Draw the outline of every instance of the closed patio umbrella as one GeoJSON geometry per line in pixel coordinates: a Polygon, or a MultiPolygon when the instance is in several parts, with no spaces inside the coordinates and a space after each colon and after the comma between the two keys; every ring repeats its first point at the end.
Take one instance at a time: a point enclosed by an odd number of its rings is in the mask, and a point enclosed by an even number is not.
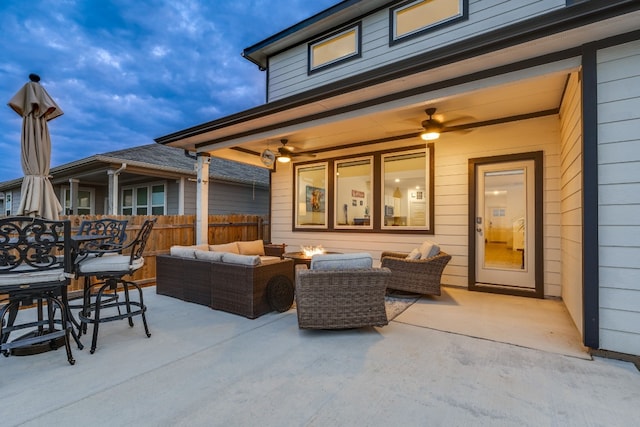
{"type": "Polygon", "coordinates": [[[49,178],[51,151],[51,142],[47,122],[63,114],[63,112],[39,83],[40,77],[32,73],[29,77],[31,81],[25,84],[8,103],[10,107],[23,117],[23,122],[21,138],[21,159],[24,178],[22,183],[20,204],[18,210],[18,215],[38,216],[44,218],[58,220],[62,207],[56,196],[49,178]]]}

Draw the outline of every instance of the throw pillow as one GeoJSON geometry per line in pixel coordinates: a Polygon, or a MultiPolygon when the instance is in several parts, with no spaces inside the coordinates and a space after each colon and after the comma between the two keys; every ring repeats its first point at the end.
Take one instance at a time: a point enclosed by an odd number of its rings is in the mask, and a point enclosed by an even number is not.
{"type": "Polygon", "coordinates": [[[311,259],[310,268],[312,270],[332,270],[355,269],[368,269],[372,268],[372,258],[370,254],[366,253],[349,253],[347,254],[321,254],[313,255],[311,259]]]}
{"type": "Polygon", "coordinates": [[[259,265],[261,261],[260,256],[256,255],[243,255],[226,252],[222,256],[222,261],[226,263],[238,264],[243,265],[254,266],[259,265]]]}
{"type": "Polygon", "coordinates": [[[225,253],[224,252],[220,252],[204,250],[196,250],[195,253],[195,258],[198,259],[212,261],[218,261],[218,262],[222,261],[222,258],[225,253]]]}
{"type": "Polygon", "coordinates": [[[419,248],[420,254],[421,252],[421,257],[419,258],[423,259],[428,258],[428,255],[433,247],[434,243],[430,241],[426,240],[422,244],[419,248]]]}
{"type": "Polygon", "coordinates": [[[418,248],[414,248],[407,256],[406,259],[416,260],[421,258],[421,253],[419,249],[418,248]]]}
{"type": "Polygon", "coordinates": [[[239,254],[246,255],[261,255],[261,256],[265,255],[264,245],[262,240],[256,240],[252,241],[236,241],[239,250],[239,254]]]}
{"type": "Polygon", "coordinates": [[[239,253],[238,247],[236,242],[232,242],[230,243],[213,245],[209,245],[209,250],[212,251],[223,252],[227,252],[236,254],[240,254],[239,253]]]}

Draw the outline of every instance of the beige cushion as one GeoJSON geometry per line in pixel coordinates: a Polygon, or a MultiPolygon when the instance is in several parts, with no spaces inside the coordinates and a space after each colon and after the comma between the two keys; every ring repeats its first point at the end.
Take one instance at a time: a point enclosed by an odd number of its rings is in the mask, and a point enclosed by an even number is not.
{"type": "Polygon", "coordinates": [[[85,274],[89,273],[112,272],[119,272],[134,271],[140,269],[144,264],[144,258],[136,259],[131,266],[130,263],[130,255],[115,255],[113,256],[88,258],[78,263],[77,266],[79,272],[85,274]]]}
{"type": "Polygon", "coordinates": [[[239,251],[239,253],[245,255],[258,255],[262,256],[265,255],[264,245],[262,240],[256,240],[252,241],[236,241],[239,251]]]}
{"type": "Polygon", "coordinates": [[[280,257],[272,256],[268,256],[264,255],[266,256],[260,256],[260,264],[273,263],[281,261],[281,259],[280,257]]]}
{"type": "Polygon", "coordinates": [[[232,242],[230,243],[213,245],[209,245],[209,250],[212,251],[223,252],[227,252],[236,254],[240,254],[238,247],[236,242],[232,242]]]}
{"type": "Polygon", "coordinates": [[[195,258],[198,259],[212,261],[218,261],[218,262],[222,261],[222,258],[225,253],[226,252],[220,252],[205,250],[196,250],[195,253],[195,258]]]}
{"type": "Polygon", "coordinates": [[[258,265],[261,263],[260,256],[256,255],[243,255],[225,252],[222,257],[222,261],[226,263],[245,265],[253,266],[258,265]]]}
{"type": "Polygon", "coordinates": [[[415,248],[407,255],[406,259],[409,259],[416,260],[421,258],[421,253],[419,248],[415,248]]]}
{"type": "Polygon", "coordinates": [[[189,258],[195,258],[195,250],[196,250],[195,246],[185,246],[175,245],[170,247],[170,254],[171,256],[175,256],[189,258]]]}
{"type": "MultiPolygon", "coordinates": [[[[6,285],[23,285],[53,282],[64,282],[66,278],[63,268],[52,269],[39,271],[33,271],[21,273],[17,272],[18,273],[0,274],[0,293],[2,293],[1,286],[6,285]]],[[[19,271],[19,267],[17,269],[13,271],[19,271]]]]}
{"type": "Polygon", "coordinates": [[[371,269],[373,263],[371,255],[367,253],[348,253],[346,254],[317,254],[312,256],[310,266],[311,270],[333,270],[356,269],[371,269]]]}

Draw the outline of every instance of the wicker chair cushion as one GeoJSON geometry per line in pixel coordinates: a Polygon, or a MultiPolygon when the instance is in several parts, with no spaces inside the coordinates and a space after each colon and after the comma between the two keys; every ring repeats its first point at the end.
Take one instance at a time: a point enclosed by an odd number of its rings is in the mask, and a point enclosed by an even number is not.
{"type": "Polygon", "coordinates": [[[224,252],[222,258],[222,262],[227,263],[245,265],[252,266],[259,265],[261,261],[260,256],[256,255],[241,255],[228,252],[224,252]]]}
{"type": "Polygon", "coordinates": [[[170,248],[170,254],[173,256],[178,256],[188,258],[195,258],[195,250],[208,250],[209,248],[207,244],[203,244],[199,245],[185,246],[175,245],[170,248]]]}
{"type": "Polygon", "coordinates": [[[225,253],[226,252],[220,252],[204,250],[196,250],[195,253],[195,258],[197,259],[213,261],[222,261],[222,258],[225,253]]]}
{"type": "Polygon", "coordinates": [[[357,269],[371,269],[373,263],[371,255],[367,253],[349,253],[347,254],[317,254],[312,256],[310,266],[310,270],[334,270],[357,269]]]}
{"type": "Polygon", "coordinates": [[[239,254],[239,252],[238,247],[236,242],[233,242],[224,244],[209,245],[209,250],[211,251],[226,252],[232,253],[239,254]]]}
{"type": "Polygon", "coordinates": [[[65,281],[66,277],[62,268],[38,271],[32,271],[23,273],[19,273],[20,269],[19,267],[12,271],[17,271],[17,273],[0,274],[0,294],[2,293],[1,286],[44,283],[57,282],[65,281]]]}
{"type": "Polygon", "coordinates": [[[262,256],[266,254],[265,253],[263,241],[259,239],[260,240],[248,241],[237,241],[237,246],[240,254],[245,255],[258,255],[262,256]]]}
{"type": "Polygon", "coordinates": [[[419,249],[421,255],[420,259],[425,259],[430,258],[437,255],[440,251],[440,247],[435,243],[427,240],[423,242],[419,249]]]}
{"type": "Polygon", "coordinates": [[[144,265],[144,258],[140,258],[136,260],[130,265],[131,256],[127,255],[115,255],[111,256],[88,258],[77,263],[78,271],[83,274],[91,273],[114,272],[119,272],[134,271],[140,268],[144,265]]]}

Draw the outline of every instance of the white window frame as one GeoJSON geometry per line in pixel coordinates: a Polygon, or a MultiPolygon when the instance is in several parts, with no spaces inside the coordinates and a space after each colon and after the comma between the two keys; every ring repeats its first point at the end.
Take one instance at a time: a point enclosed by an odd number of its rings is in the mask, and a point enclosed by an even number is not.
{"type": "Polygon", "coordinates": [[[167,215],[167,186],[166,182],[154,182],[141,185],[123,186],[120,191],[120,205],[118,209],[121,215],[129,215],[133,216],[138,215],[146,216],[161,215],[167,215]],[[154,186],[162,186],[164,191],[162,205],[152,203],[152,191],[154,186]],[[138,201],[137,194],[138,190],[143,188],[147,190],[147,199],[145,205],[138,205],[138,201]],[[132,193],[132,205],[130,206],[125,205],[125,197],[124,193],[130,189],[132,193]],[[152,213],[154,207],[163,207],[163,214],[156,214],[152,213]],[[136,211],[143,207],[147,209],[147,214],[140,214],[136,211]],[[125,209],[131,209],[131,213],[125,213],[125,209]]]}
{"type": "Polygon", "coordinates": [[[12,208],[12,193],[10,192],[5,192],[4,195],[4,207],[5,215],[7,216],[11,216],[12,208]]]}
{"type": "MultiPolygon", "coordinates": [[[[91,193],[90,194],[89,213],[79,213],[78,210],[80,208],[78,203],[76,206],[76,212],[73,214],[80,215],[95,215],[95,189],[86,187],[78,187],[78,197],[80,191],[91,193]]],[[[67,206],[67,202],[69,202],[70,187],[66,186],[62,188],[62,199],[61,203],[63,207],[63,211],[66,213],[70,206],[67,206]]]]}
{"type": "Polygon", "coordinates": [[[468,0],[410,0],[389,9],[390,19],[389,29],[390,33],[390,45],[412,37],[420,35],[425,32],[462,20],[467,19],[468,13],[468,0]],[[398,15],[409,9],[423,5],[425,8],[436,7],[438,2],[454,2],[458,3],[458,13],[435,21],[425,21],[425,24],[403,34],[398,34],[398,15]]]}
{"type": "Polygon", "coordinates": [[[316,40],[308,44],[308,73],[312,73],[321,69],[344,62],[345,61],[361,57],[361,24],[359,21],[357,24],[347,27],[316,40]],[[352,51],[330,59],[318,64],[314,65],[316,48],[330,46],[332,42],[336,42],[341,39],[346,35],[353,32],[354,34],[354,45],[352,51]]]}

